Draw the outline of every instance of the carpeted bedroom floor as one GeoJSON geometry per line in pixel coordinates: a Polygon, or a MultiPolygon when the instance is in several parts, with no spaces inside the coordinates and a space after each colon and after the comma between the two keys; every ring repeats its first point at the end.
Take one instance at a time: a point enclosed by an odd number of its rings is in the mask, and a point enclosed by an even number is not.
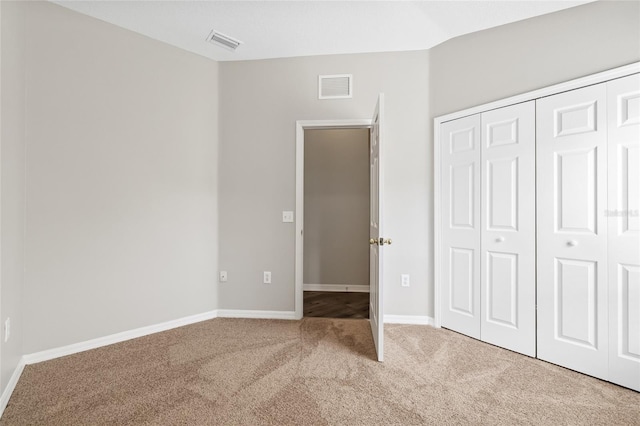
{"type": "Polygon", "coordinates": [[[425,326],[385,325],[385,363],[376,362],[368,321],[307,318],[301,321],[232,319],[216,319],[26,367],[1,420],[1,425],[142,424],[304,425],[541,424],[640,425],[640,394],[575,372],[482,343],[450,331],[425,326]]]}

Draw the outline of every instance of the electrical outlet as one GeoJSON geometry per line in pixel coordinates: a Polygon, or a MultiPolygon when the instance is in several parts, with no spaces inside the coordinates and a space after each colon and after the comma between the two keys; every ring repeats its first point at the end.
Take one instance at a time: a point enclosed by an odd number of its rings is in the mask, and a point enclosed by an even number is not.
{"type": "Polygon", "coordinates": [[[10,335],[10,318],[8,318],[5,320],[4,327],[4,341],[5,343],[8,342],[10,335]]]}
{"type": "Polygon", "coordinates": [[[263,274],[263,283],[266,284],[271,284],[271,272],[269,271],[264,271],[263,274]]]}
{"type": "Polygon", "coordinates": [[[227,271],[220,271],[219,274],[219,281],[222,282],[227,282],[228,278],[227,271]]]}
{"type": "Polygon", "coordinates": [[[409,287],[410,285],[410,275],[408,274],[402,274],[401,277],[401,285],[404,287],[409,287]]]}

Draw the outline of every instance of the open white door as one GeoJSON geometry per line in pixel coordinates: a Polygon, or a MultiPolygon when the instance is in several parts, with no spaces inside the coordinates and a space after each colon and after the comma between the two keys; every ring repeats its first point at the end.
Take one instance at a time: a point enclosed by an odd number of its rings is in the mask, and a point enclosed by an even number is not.
{"type": "Polygon", "coordinates": [[[382,246],[392,242],[382,237],[382,208],[381,185],[382,180],[381,153],[381,144],[383,137],[384,95],[380,93],[373,117],[370,138],[370,242],[370,301],[369,316],[374,342],[376,349],[378,361],[383,361],[384,334],[383,329],[383,290],[382,257],[383,253],[382,246]]]}

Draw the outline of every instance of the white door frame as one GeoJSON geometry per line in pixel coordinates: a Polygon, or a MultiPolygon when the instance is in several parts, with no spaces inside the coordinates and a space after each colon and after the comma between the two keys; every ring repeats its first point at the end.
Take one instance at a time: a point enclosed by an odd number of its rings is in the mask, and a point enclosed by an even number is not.
{"type": "Polygon", "coordinates": [[[369,129],[372,125],[372,119],[344,119],[342,120],[300,120],[296,121],[296,197],[295,230],[296,234],[295,245],[295,319],[302,319],[303,315],[303,269],[304,259],[303,255],[304,239],[303,231],[304,227],[304,131],[314,129],[369,129]]]}
{"type": "Polygon", "coordinates": [[[434,327],[441,327],[441,283],[442,273],[441,269],[442,255],[440,251],[442,238],[440,228],[442,219],[441,214],[441,168],[440,125],[445,122],[464,117],[511,105],[528,101],[587,86],[600,83],[640,72],[640,61],[624,66],[543,88],[459,111],[434,118],[434,137],[433,141],[434,157],[434,278],[434,327]]]}

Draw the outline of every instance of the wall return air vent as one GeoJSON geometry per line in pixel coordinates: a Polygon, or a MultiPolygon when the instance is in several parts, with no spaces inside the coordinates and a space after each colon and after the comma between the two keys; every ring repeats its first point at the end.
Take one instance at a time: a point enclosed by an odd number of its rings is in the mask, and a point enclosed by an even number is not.
{"type": "Polygon", "coordinates": [[[353,79],[351,74],[342,74],[338,75],[320,75],[318,80],[319,94],[319,99],[336,99],[353,98],[353,89],[352,85],[353,79]]]}
{"type": "Polygon", "coordinates": [[[243,43],[240,41],[232,38],[217,31],[213,30],[209,35],[206,40],[212,43],[220,46],[232,51],[234,51],[243,43]]]}

